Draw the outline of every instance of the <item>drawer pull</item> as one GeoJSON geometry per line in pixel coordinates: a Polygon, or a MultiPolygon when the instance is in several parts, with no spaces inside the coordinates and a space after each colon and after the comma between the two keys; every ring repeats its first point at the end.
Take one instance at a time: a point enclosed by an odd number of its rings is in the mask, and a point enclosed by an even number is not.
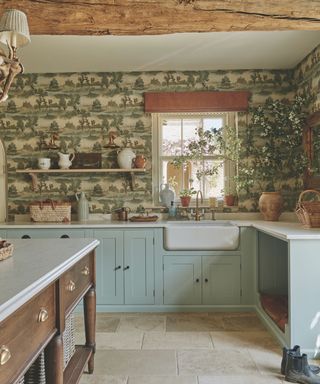
{"type": "Polygon", "coordinates": [[[70,280],[66,287],[67,291],[72,292],[76,289],[76,286],[74,281],[70,280]]]}
{"type": "Polygon", "coordinates": [[[85,266],[82,271],[81,270],[82,275],[87,276],[89,275],[90,271],[88,266],[85,266]]]}
{"type": "Polygon", "coordinates": [[[45,308],[41,308],[39,313],[38,316],[38,322],[45,322],[48,318],[49,317],[48,312],[45,308]]]}
{"type": "Polygon", "coordinates": [[[11,357],[11,354],[9,348],[4,345],[2,345],[0,349],[0,364],[1,366],[7,363],[11,357]]]}

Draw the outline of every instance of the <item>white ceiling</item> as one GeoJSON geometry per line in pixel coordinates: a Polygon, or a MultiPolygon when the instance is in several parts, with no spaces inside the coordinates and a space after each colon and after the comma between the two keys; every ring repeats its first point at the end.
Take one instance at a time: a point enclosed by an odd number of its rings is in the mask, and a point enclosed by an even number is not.
{"type": "Polygon", "coordinates": [[[261,69],[278,69],[293,68],[315,47],[320,43],[320,31],[284,31],[280,32],[223,32],[201,33],[185,33],[166,35],[144,36],[32,36],[31,44],[19,49],[18,54],[24,65],[26,73],[74,72],[89,71],[95,72],[116,71],[151,71],[176,70],[261,69]]]}

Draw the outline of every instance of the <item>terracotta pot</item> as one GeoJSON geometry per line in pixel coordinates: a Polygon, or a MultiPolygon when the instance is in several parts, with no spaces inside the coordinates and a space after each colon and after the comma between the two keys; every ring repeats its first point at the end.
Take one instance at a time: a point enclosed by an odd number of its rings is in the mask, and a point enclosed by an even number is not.
{"type": "Polygon", "coordinates": [[[235,198],[235,196],[233,195],[226,195],[224,198],[224,199],[226,206],[234,206],[235,198]]]}
{"type": "Polygon", "coordinates": [[[278,221],[279,218],[281,214],[283,206],[283,199],[280,193],[281,192],[263,192],[259,200],[259,208],[261,213],[262,213],[264,220],[271,221],[278,221]]]}
{"type": "Polygon", "coordinates": [[[183,207],[188,207],[190,203],[191,199],[191,196],[181,196],[180,199],[182,208],[183,207]]]}
{"type": "Polygon", "coordinates": [[[144,155],[136,155],[136,156],[134,160],[134,164],[135,168],[143,168],[145,167],[146,159],[145,160],[144,155]]]}

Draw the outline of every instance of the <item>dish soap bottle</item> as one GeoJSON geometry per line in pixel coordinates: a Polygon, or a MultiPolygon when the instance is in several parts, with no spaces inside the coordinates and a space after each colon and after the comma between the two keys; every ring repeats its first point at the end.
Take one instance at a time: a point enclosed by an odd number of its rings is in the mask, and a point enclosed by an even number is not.
{"type": "Polygon", "coordinates": [[[169,217],[175,217],[176,215],[176,207],[173,200],[172,202],[171,200],[171,203],[169,209],[169,217]]]}

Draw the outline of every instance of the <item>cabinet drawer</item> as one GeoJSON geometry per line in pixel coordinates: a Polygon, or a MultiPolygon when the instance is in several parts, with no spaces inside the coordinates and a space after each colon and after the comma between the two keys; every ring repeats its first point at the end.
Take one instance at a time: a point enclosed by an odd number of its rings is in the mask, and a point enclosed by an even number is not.
{"type": "Polygon", "coordinates": [[[0,383],[14,382],[21,373],[20,369],[27,366],[30,362],[30,356],[35,356],[42,348],[45,343],[52,337],[56,330],[55,325],[56,318],[55,307],[55,288],[53,284],[44,291],[25,304],[0,324],[0,354],[1,358],[0,367],[0,383]]]}
{"type": "Polygon", "coordinates": [[[94,271],[93,258],[93,254],[89,254],[82,259],[70,269],[63,275],[61,281],[62,286],[62,291],[64,296],[65,310],[68,313],[76,303],[83,295],[83,293],[93,282],[94,271]]]}

